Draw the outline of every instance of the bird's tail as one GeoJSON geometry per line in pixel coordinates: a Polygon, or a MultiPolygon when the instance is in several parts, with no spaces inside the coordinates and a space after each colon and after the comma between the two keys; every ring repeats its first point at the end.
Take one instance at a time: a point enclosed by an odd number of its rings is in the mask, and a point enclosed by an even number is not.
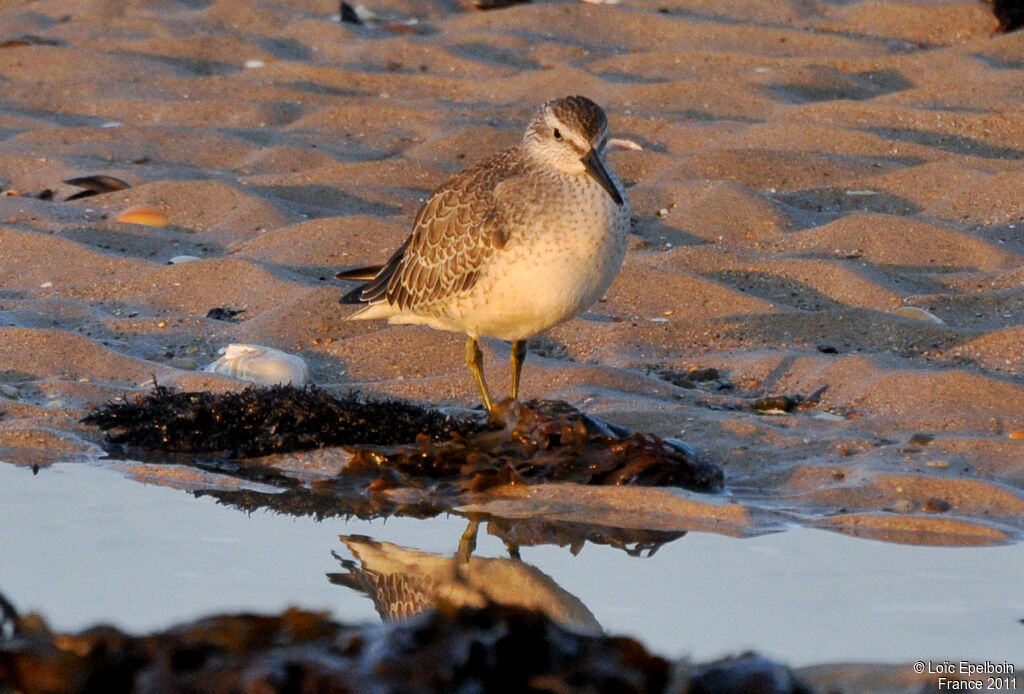
{"type": "Polygon", "coordinates": [[[392,256],[385,265],[359,267],[337,273],[335,278],[351,281],[361,281],[365,283],[342,296],[339,301],[344,304],[362,304],[373,303],[385,297],[390,280],[401,264],[404,254],[410,243],[411,235],[392,256]]]}
{"type": "MultiPolygon", "coordinates": [[[[378,276],[383,268],[383,266],[378,265],[376,266],[368,266],[358,267],[338,272],[335,276],[338,279],[348,281],[370,282],[378,276]]],[[[365,285],[360,285],[340,298],[339,302],[345,304],[356,304],[365,303],[362,294],[365,285]]]]}
{"type": "Polygon", "coordinates": [[[336,273],[335,278],[350,281],[369,281],[375,278],[383,268],[383,265],[375,265],[373,266],[366,266],[353,268],[336,273]]]}

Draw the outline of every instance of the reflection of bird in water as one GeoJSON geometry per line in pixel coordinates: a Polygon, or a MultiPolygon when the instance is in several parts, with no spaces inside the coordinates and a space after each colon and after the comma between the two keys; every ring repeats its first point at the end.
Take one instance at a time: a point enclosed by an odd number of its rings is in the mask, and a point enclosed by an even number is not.
{"type": "Polygon", "coordinates": [[[398,619],[410,617],[441,604],[463,607],[482,607],[491,602],[539,611],[555,622],[580,633],[600,635],[603,629],[588,608],[577,598],[566,591],[540,570],[519,560],[476,557],[448,557],[406,549],[390,543],[376,541],[364,536],[339,536],[356,561],[344,559],[335,553],[348,573],[332,573],[327,575],[331,582],[355,589],[371,598],[382,619],[398,619]]]}

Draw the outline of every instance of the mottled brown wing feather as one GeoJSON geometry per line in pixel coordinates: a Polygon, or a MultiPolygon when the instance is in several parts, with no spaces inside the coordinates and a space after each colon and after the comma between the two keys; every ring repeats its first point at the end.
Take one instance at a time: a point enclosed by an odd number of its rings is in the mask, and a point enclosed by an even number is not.
{"type": "MultiPolygon", "coordinates": [[[[381,296],[386,281],[386,301],[403,309],[426,307],[448,296],[469,290],[479,275],[479,269],[497,248],[501,247],[508,238],[508,232],[495,204],[493,193],[495,186],[520,172],[521,166],[511,149],[499,153],[490,159],[455,175],[437,190],[419,211],[413,225],[413,231],[400,252],[395,254],[373,284],[377,296],[381,296]]],[[[365,290],[364,299],[373,300],[365,290]]]]}
{"type": "Polygon", "coordinates": [[[349,304],[370,303],[381,300],[386,297],[389,280],[399,266],[411,239],[407,238],[405,242],[394,252],[387,262],[377,273],[371,281],[354,289],[340,298],[341,303],[349,304]]]}

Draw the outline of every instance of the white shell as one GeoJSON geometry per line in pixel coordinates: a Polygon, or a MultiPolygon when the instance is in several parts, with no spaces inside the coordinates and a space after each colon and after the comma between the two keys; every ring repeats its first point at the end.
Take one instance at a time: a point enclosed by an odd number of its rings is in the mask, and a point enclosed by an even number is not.
{"type": "MultiPolygon", "coordinates": [[[[607,149],[611,151],[620,150],[631,151],[643,151],[643,147],[633,140],[624,138],[609,138],[606,145],[607,149]]],[[[583,0],[586,2],[591,0],[583,0]]]]}
{"type": "Polygon", "coordinates": [[[310,382],[310,374],[308,366],[300,357],[264,346],[244,344],[229,344],[223,351],[223,356],[205,368],[206,372],[229,376],[261,385],[287,385],[302,386],[310,382]]]}
{"type": "Polygon", "coordinates": [[[946,325],[942,319],[935,315],[923,309],[912,306],[901,306],[891,309],[893,313],[906,317],[929,322],[939,325],[946,325]]]}

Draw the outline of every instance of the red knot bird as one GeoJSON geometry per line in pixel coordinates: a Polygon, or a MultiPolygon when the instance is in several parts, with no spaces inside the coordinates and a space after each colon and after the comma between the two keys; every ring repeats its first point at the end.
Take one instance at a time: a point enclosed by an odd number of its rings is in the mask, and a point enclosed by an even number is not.
{"type": "MultiPolygon", "coordinates": [[[[516,606],[543,613],[553,621],[578,633],[601,635],[604,631],[595,616],[580,599],[560,586],[548,575],[519,559],[479,557],[461,553],[454,557],[417,551],[358,535],[341,535],[340,539],[355,559],[345,559],[334,553],[347,573],[328,573],[331,583],[350,587],[369,597],[383,620],[405,619],[442,605],[480,609],[489,603],[516,606]]],[[[472,523],[468,531],[477,532],[472,523]]]]}
{"type": "Polygon", "coordinates": [[[366,282],[340,298],[342,303],[364,305],[350,319],[387,319],[390,323],[423,325],[467,334],[466,359],[489,415],[496,420],[498,414],[485,382],[479,339],[485,336],[512,342],[510,398],[517,401],[527,339],[578,315],[604,294],[621,267],[627,246],[631,210],[623,186],[604,160],[609,141],[607,118],[601,107],[586,97],[572,96],[545,102],[531,119],[520,142],[452,176],[431,195],[415,216],[412,233],[384,265],[343,271],[337,278],[366,282]]]}

